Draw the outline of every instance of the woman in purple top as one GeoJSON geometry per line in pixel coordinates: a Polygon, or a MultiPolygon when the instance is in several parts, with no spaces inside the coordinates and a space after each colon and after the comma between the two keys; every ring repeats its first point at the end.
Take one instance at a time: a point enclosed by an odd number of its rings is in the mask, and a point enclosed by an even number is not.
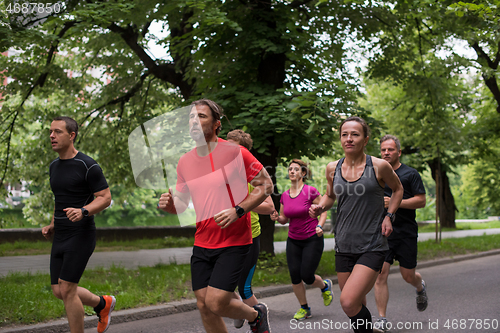
{"type": "Polygon", "coordinates": [[[317,189],[304,183],[310,173],[305,162],[294,158],[289,165],[288,173],[291,184],[290,189],[283,193],[280,200],[281,204],[280,213],[275,212],[271,215],[271,219],[282,224],[289,223],[289,230],[286,253],[293,289],[301,307],[294,316],[294,320],[303,320],[311,317],[311,310],[307,303],[305,284],[321,289],[325,306],[330,305],[333,299],[331,280],[324,280],[315,273],[321,259],[324,247],[323,226],[326,220],[326,212],[320,215],[320,219],[310,217],[308,212],[311,205],[319,203],[321,195],[317,189]]]}

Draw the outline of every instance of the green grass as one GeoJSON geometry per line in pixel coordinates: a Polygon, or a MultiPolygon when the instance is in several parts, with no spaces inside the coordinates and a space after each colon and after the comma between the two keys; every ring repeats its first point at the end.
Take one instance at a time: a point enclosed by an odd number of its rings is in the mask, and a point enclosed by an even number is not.
{"type": "MultiPolygon", "coordinates": [[[[79,285],[88,289],[97,294],[114,294],[118,300],[116,309],[132,308],[194,298],[191,290],[189,265],[168,265],[160,264],[153,267],[143,267],[136,269],[126,269],[119,267],[112,267],[108,269],[88,269],[84,274],[79,285]]],[[[49,274],[14,273],[0,279],[0,318],[3,318],[0,327],[13,324],[31,324],[59,318],[65,315],[63,303],[52,295],[49,274]]],[[[423,261],[500,248],[500,234],[460,238],[444,239],[439,245],[432,240],[419,243],[418,261],[423,261]]],[[[273,257],[260,258],[253,281],[254,287],[265,286],[290,283],[285,253],[281,253],[273,257]]],[[[323,252],[322,260],[316,273],[323,277],[330,277],[335,276],[334,251],[323,252]]],[[[86,311],[89,315],[94,312],[91,308],[86,307],[86,311]]]]}
{"type": "MultiPolygon", "coordinates": [[[[442,228],[442,231],[449,231],[466,230],[489,229],[496,228],[500,228],[500,220],[485,222],[456,222],[456,229],[448,228],[442,228]]],[[[423,226],[419,226],[419,232],[435,232],[436,227],[434,223],[430,224],[423,226]]]]}
{"type": "Polygon", "coordinates": [[[436,243],[435,240],[431,240],[423,241],[418,243],[418,261],[425,261],[445,257],[455,256],[486,251],[500,248],[500,234],[496,234],[492,235],[473,236],[462,238],[452,238],[442,239],[441,243],[436,243]]]}

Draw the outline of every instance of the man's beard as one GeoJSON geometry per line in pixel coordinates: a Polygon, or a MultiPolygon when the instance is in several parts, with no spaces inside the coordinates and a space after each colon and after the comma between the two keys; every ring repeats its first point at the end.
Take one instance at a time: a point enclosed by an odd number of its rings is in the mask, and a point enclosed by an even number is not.
{"type": "Polygon", "coordinates": [[[204,130],[200,127],[196,127],[197,131],[193,133],[191,129],[190,134],[190,135],[193,140],[199,144],[203,144],[206,145],[213,136],[214,132],[211,128],[204,130]]]}

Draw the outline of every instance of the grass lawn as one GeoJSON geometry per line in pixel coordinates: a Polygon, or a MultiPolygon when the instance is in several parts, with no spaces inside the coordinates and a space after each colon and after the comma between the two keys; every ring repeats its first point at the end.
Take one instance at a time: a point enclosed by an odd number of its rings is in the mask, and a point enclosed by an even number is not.
{"type": "MultiPolygon", "coordinates": [[[[195,298],[191,290],[189,265],[161,264],[152,267],[143,267],[136,269],[126,269],[119,267],[112,267],[108,269],[87,269],[80,282],[81,286],[87,288],[97,294],[114,294],[118,299],[116,310],[124,309],[150,305],[160,304],[172,301],[195,298]]],[[[0,309],[0,327],[12,324],[31,324],[59,318],[65,315],[63,303],[52,295],[48,274],[14,273],[0,279],[0,301],[2,305],[0,309]]],[[[436,244],[434,240],[419,242],[419,251],[418,260],[421,261],[483,251],[500,248],[500,234],[459,238],[444,239],[440,244],[436,244]]],[[[259,260],[253,282],[254,287],[265,286],[290,283],[285,253],[281,253],[273,257],[266,257],[259,260]]],[[[324,252],[317,273],[324,277],[335,276],[334,251],[324,252]]],[[[86,307],[86,312],[92,315],[93,309],[86,307]]]]}
{"type": "MultiPolygon", "coordinates": [[[[456,229],[448,228],[442,228],[442,231],[449,231],[466,230],[487,229],[500,228],[500,220],[496,220],[488,222],[456,222],[456,229]]],[[[435,232],[436,228],[434,223],[430,224],[423,226],[419,226],[419,233],[428,232],[435,232]]]]}

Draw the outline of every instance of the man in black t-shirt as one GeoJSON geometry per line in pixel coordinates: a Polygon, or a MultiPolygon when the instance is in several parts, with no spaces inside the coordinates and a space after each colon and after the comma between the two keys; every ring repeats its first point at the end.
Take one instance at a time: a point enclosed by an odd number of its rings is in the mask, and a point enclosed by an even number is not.
{"type": "Polygon", "coordinates": [[[78,125],[74,119],[67,117],[58,117],[53,120],[50,129],[50,137],[53,150],[60,155],[50,164],[49,171],[51,188],[55,197],[55,210],[50,224],[42,229],[42,233],[47,240],[53,236],[50,264],[51,285],[53,293],[56,297],[63,300],[71,333],[84,333],[84,310],[83,305],[92,306],[99,317],[99,321],[97,329],[98,333],[105,332],[109,325],[110,317],[116,302],[115,297],[107,295],[98,296],[77,285],[94,250],[96,242],[96,230],[94,220],[94,215],[108,207],[111,202],[111,195],[108,185],[100,167],[93,159],[75,149],[74,143],[78,133],[78,125]]]}
{"type": "MultiPolygon", "coordinates": [[[[401,151],[399,139],[391,135],[386,135],[380,140],[381,157],[389,162],[400,179],[404,189],[403,199],[395,215],[392,234],[388,238],[389,249],[381,272],[377,279],[374,287],[376,304],[379,312],[379,318],[374,324],[374,331],[385,332],[391,327],[386,318],[386,312],[389,294],[387,281],[390,267],[395,259],[399,261],[401,274],[404,280],[416,288],[417,310],[424,311],[427,307],[427,297],[425,284],[420,273],[416,272],[417,258],[417,248],[418,226],[416,222],[416,209],[424,207],[426,203],[425,190],[420,176],[416,170],[400,162],[401,151]]],[[[386,209],[392,193],[391,189],[386,186],[384,199],[386,209]]]]}

